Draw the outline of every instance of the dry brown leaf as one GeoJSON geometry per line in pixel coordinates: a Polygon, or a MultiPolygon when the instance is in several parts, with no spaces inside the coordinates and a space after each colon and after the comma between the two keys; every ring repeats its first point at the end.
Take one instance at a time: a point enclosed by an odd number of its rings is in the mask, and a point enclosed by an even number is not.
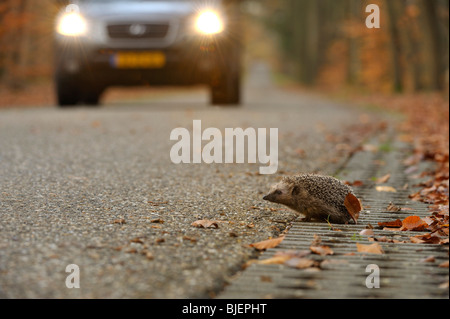
{"type": "Polygon", "coordinates": [[[189,241],[193,243],[197,242],[197,239],[194,237],[186,236],[186,235],[181,238],[184,240],[189,241]]]}
{"type": "Polygon", "coordinates": [[[354,195],[350,192],[346,197],[344,201],[344,205],[354,221],[356,225],[357,223],[357,219],[359,218],[359,214],[362,209],[361,201],[354,195]]]}
{"type": "Polygon", "coordinates": [[[428,226],[428,224],[418,216],[410,216],[406,218],[405,218],[402,223],[402,230],[418,231],[426,229],[428,226]]]}
{"type": "Polygon", "coordinates": [[[91,126],[94,128],[98,128],[101,127],[102,123],[101,125],[101,122],[96,120],[96,121],[91,122],[91,126]]]}
{"type": "Polygon", "coordinates": [[[145,251],[141,254],[145,255],[145,256],[148,260],[152,260],[154,259],[154,255],[150,252],[149,251],[145,251]]]}
{"type": "Polygon", "coordinates": [[[358,253],[359,252],[361,252],[375,254],[384,254],[384,252],[381,246],[377,243],[376,243],[369,245],[365,245],[357,243],[356,244],[358,253]]]}
{"type": "Polygon", "coordinates": [[[423,244],[421,243],[428,244],[438,244],[442,241],[441,240],[438,236],[434,236],[431,234],[426,234],[422,235],[418,235],[413,237],[410,237],[410,241],[413,243],[414,243],[423,244]]]}
{"type": "Polygon", "coordinates": [[[352,182],[346,181],[344,181],[345,184],[351,186],[357,187],[362,186],[364,185],[363,181],[359,180],[356,180],[352,182]]]}
{"type": "Polygon", "coordinates": [[[295,257],[286,261],[284,264],[287,266],[299,269],[304,269],[312,267],[316,265],[316,262],[313,260],[306,258],[301,258],[295,257]]]}
{"type": "Polygon", "coordinates": [[[377,179],[376,180],[375,182],[378,184],[380,184],[387,183],[389,180],[391,176],[391,174],[388,174],[384,176],[377,179]]]}
{"type": "Polygon", "coordinates": [[[118,219],[114,220],[114,222],[112,223],[117,224],[126,224],[126,223],[125,219],[121,218],[123,219],[118,219]]]}
{"type": "Polygon", "coordinates": [[[272,282],[272,277],[263,275],[261,275],[260,278],[261,282],[270,282],[268,283],[272,282]]]}
{"type": "Polygon", "coordinates": [[[280,237],[259,242],[251,244],[249,245],[252,247],[258,250],[263,250],[272,248],[276,247],[284,240],[284,236],[280,236],[280,237]]]}
{"type": "Polygon", "coordinates": [[[378,222],[378,225],[381,227],[395,228],[399,228],[402,227],[403,224],[401,220],[399,219],[398,219],[394,221],[382,222],[378,222]]]}
{"type": "Polygon", "coordinates": [[[391,192],[396,193],[397,191],[394,187],[388,186],[376,186],[376,190],[379,192],[391,192]]]}
{"type": "Polygon", "coordinates": [[[332,249],[330,247],[326,246],[316,246],[314,247],[310,247],[310,250],[314,253],[322,256],[329,255],[333,255],[334,253],[332,249]]]}
{"type": "Polygon", "coordinates": [[[144,244],[143,240],[141,238],[137,237],[135,238],[130,240],[130,242],[142,244],[144,244]]]}
{"type": "Polygon", "coordinates": [[[270,264],[283,264],[288,260],[292,258],[293,257],[288,255],[285,255],[281,256],[276,256],[263,260],[258,261],[257,264],[269,265],[270,264]]]}
{"type": "Polygon", "coordinates": [[[402,210],[400,207],[395,205],[391,202],[386,209],[386,211],[393,212],[398,212],[402,210]]]}
{"type": "Polygon", "coordinates": [[[192,223],[191,226],[193,226],[199,228],[219,228],[218,223],[217,221],[206,220],[206,219],[204,220],[199,220],[192,223]]]}
{"type": "Polygon", "coordinates": [[[421,259],[420,262],[424,263],[431,262],[429,263],[434,263],[436,260],[434,256],[428,256],[428,257],[421,259]]]}
{"type": "Polygon", "coordinates": [[[442,263],[438,266],[441,268],[449,268],[449,261],[447,261],[442,263]]]}
{"type": "Polygon", "coordinates": [[[384,226],[383,231],[394,231],[399,232],[397,231],[402,231],[402,229],[400,228],[395,228],[385,227],[384,226]]]}

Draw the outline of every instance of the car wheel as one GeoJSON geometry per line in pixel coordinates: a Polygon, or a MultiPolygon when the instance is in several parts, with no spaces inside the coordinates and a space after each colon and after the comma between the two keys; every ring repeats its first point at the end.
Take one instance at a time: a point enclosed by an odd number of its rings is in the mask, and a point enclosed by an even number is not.
{"type": "Polygon", "coordinates": [[[233,106],[237,106],[240,104],[241,96],[241,73],[240,50],[238,45],[236,45],[221,52],[224,52],[217,58],[215,67],[212,75],[210,88],[211,90],[211,104],[216,105],[233,106]],[[223,57],[227,57],[224,60],[223,57]]]}
{"type": "Polygon", "coordinates": [[[216,105],[240,105],[240,74],[233,73],[233,74],[228,73],[221,76],[211,87],[211,104],[216,105]]]}
{"type": "Polygon", "coordinates": [[[82,101],[84,103],[87,105],[92,106],[98,106],[100,102],[100,97],[102,93],[103,90],[97,89],[99,90],[87,90],[83,92],[82,101]]]}

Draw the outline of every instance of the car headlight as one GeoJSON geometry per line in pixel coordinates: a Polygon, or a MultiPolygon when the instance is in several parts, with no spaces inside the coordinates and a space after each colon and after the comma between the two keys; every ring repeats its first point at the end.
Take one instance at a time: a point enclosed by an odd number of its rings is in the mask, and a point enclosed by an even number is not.
{"type": "Polygon", "coordinates": [[[208,10],[200,13],[197,18],[196,23],[196,27],[197,31],[203,34],[208,35],[212,35],[220,33],[224,30],[224,24],[222,19],[220,15],[214,11],[208,10]]]}
{"type": "Polygon", "coordinates": [[[66,11],[60,18],[57,24],[57,32],[62,35],[69,36],[79,36],[87,34],[87,25],[86,21],[80,13],[75,11],[69,12],[66,11]]]}

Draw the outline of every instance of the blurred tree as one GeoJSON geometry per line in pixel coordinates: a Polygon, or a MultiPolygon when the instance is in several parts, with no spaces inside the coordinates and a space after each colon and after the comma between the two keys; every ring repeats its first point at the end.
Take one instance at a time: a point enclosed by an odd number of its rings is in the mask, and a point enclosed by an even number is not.
{"type": "Polygon", "coordinates": [[[41,78],[49,78],[52,66],[52,37],[51,37],[55,15],[57,7],[54,0],[1,0],[0,5],[0,83],[12,89],[22,89],[31,81],[41,78]]]}
{"type": "Polygon", "coordinates": [[[325,84],[335,87],[349,85],[375,91],[397,91],[444,90],[448,81],[449,7],[449,0],[263,0],[267,8],[277,8],[278,12],[268,11],[266,18],[269,25],[275,28],[279,35],[282,50],[286,58],[284,69],[304,84],[325,84]],[[364,10],[368,4],[377,4],[381,11],[381,29],[368,29],[365,25],[365,20],[368,14],[364,10]]]}

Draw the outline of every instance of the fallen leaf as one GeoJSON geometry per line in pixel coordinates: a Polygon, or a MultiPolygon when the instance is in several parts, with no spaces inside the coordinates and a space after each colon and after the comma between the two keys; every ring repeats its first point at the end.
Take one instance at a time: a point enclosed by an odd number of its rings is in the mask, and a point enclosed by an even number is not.
{"type": "Polygon", "coordinates": [[[143,253],[148,260],[153,260],[154,258],[153,254],[150,252],[147,251],[143,253]]]}
{"type": "Polygon", "coordinates": [[[185,240],[189,241],[193,243],[197,242],[197,239],[193,237],[185,236],[183,236],[182,239],[185,240]]]}
{"type": "Polygon", "coordinates": [[[402,210],[400,207],[395,205],[391,202],[386,209],[386,211],[393,212],[398,212],[402,210]]]}
{"type": "Polygon", "coordinates": [[[344,201],[344,205],[354,221],[356,225],[357,223],[357,219],[359,218],[359,214],[362,209],[361,201],[354,195],[350,192],[346,197],[344,201]]]}
{"type": "Polygon", "coordinates": [[[361,252],[375,254],[384,254],[384,252],[381,246],[377,243],[375,243],[371,245],[365,245],[357,243],[356,244],[358,253],[359,252],[361,252]]]}
{"type": "Polygon", "coordinates": [[[292,257],[288,255],[283,255],[285,256],[276,256],[266,259],[258,261],[257,264],[269,265],[270,264],[283,264],[288,260],[292,258],[292,257]]]}
{"type": "Polygon", "coordinates": [[[272,282],[272,277],[268,276],[262,275],[260,277],[261,282],[272,282]]]}
{"type": "Polygon", "coordinates": [[[158,223],[163,224],[164,222],[164,220],[160,219],[154,219],[149,222],[154,223],[158,223]]]}
{"type": "Polygon", "coordinates": [[[363,186],[364,184],[363,182],[359,180],[356,180],[352,182],[346,181],[343,182],[347,185],[356,187],[363,186]]]}
{"type": "Polygon", "coordinates": [[[380,184],[387,183],[389,180],[391,176],[391,174],[388,174],[384,176],[377,179],[376,180],[375,182],[378,184],[380,184]]]}
{"type": "Polygon", "coordinates": [[[383,231],[402,231],[402,229],[400,228],[395,228],[385,227],[384,226],[383,231]]]}
{"type": "Polygon", "coordinates": [[[376,190],[379,192],[394,192],[394,193],[398,191],[394,188],[390,186],[376,186],[376,190]]]}
{"type": "Polygon", "coordinates": [[[290,267],[300,269],[304,269],[312,267],[316,265],[316,262],[313,260],[306,258],[301,258],[295,257],[288,260],[284,263],[285,265],[290,267]]]}
{"type": "Polygon", "coordinates": [[[362,230],[359,234],[362,236],[372,236],[374,235],[374,231],[371,229],[366,229],[362,230]]]}
{"type": "Polygon", "coordinates": [[[418,216],[410,216],[406,218],[405,218],[402,223],[402,230],[419,231],[426,229],[428,226],[428,224],[418,216]]]}
{"type": "Polygon", "coordinates": [[[441,268],[449,268],[449,261],[447,261],[442,263],[438,266],[441,268]]]}
{"type": "Polygon", "coordinates": [[[441,240],[440,239],[438,236],[434,236],[431,234],[426,234],[422,235],[418,235],[413,237],[410,237],[410,241],[413,243],[415,243],[422,244],[420,243],[429,244],[439,244],[441,240]]]}
{"type": "Polygon", "coordinates": [[[434,262],[435,262],[435,257],[433,256],[427,256],[429,257],[420,260],[420,262],[424,263],[426,262],[431,262],[429,263],[434,262]]]}
{"type": "Polygon", "coordinates": [[[398,219],[394,221],[382,222],[378,222],[378,225],[381,227],[391,227],[395,228],[398,227],[398,228],[402,227],[403,224],[401,220],[399,219],[398,219]]]}
{"type": "Polygon", "coordinates": [[[218,223],[217,221],[205,220],[199,220],[194,222],[190,225],[199,228],[219,228],[218,223]]]}
{"type": "Polygon", "coordinates": [[[276,247],[284,240],[284,236],[280,236],[280,237],[259,242],[251,244],[249,245],[252,247],[258,250],[263,250],[272,248],[276,247]]]}
{"type": "Polygon", "coordinates": [[[130,242],[142,244],[145,243],[138,237],[135,238],[131,240],[130,241],[130,242]]]}
{"type": "Polygon", "coordinates": [[[445,282],[439,285],[438,287],[441,289],[447,289],[448,291],[449,287],[449,281],[448,281],[446,282],[445,282]]]}
{"type": "Polygon", "coordinates": [[[334,253],[332,249],[330,247],[326,246],[313,246],[315,247],[310,247],[310,250],[314,253],[323,256],[329,255],[333,255],[334,253]]]}
{"type": "Polygon", "coordinates": [[[298,149],[294,151],[301,157],[305,157],[306,153],[307,152],[303,149],[298,149]]]}
{"type": "Polygon", "coordinates": [[[96,121],[91,122],[91,126],[94,128],[98,128],[101,127],[101,122],[96,120],[96,121]]]}
{"type": "Polygon", "coordinates": [[[126,224],[126,223],[125,219],[121,218],[123,219],[118,219],[114,220],[114,222],[112,223],[117,224],[126,224]]]}

